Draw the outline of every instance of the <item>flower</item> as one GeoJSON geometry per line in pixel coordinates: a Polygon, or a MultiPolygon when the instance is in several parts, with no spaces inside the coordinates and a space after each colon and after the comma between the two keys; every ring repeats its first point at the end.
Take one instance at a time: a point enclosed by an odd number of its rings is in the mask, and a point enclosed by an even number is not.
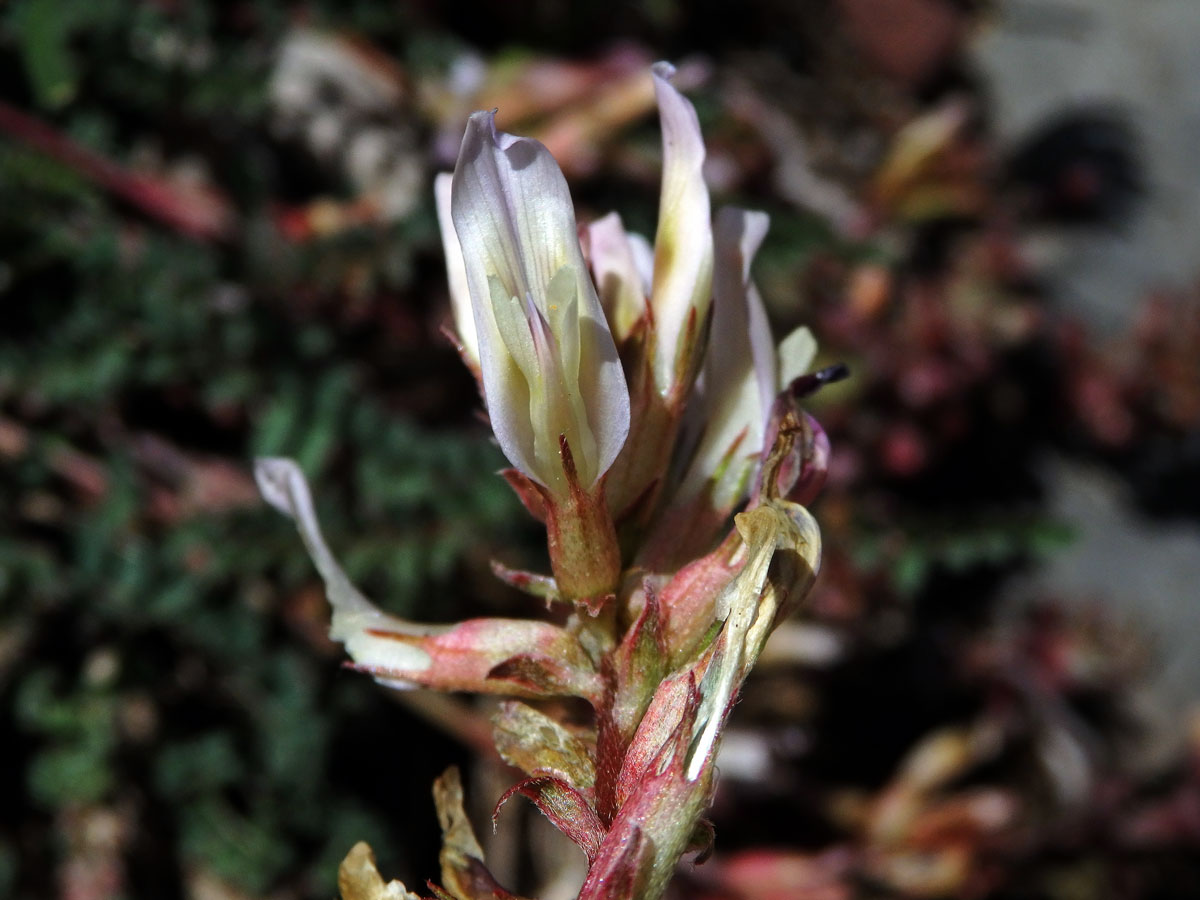
{"type": "Polygon", "coordinates": [[[461,282],[454,300],[460,340],[477,355],[485,402],[498,443],[516,469],[557,497],[566,496],[573,476],[585,491],[592,489],[615,460],[629,432],[629,392],[613,338],[581,252],[571,200],[564,177],[547,149],[538,141],[496,131],[493,112],[477,112],[469,120],[451,185],[449,206],[457,249],[444,233],[452,285],[461,262],[469,304],[463,301],[461,282]]]}

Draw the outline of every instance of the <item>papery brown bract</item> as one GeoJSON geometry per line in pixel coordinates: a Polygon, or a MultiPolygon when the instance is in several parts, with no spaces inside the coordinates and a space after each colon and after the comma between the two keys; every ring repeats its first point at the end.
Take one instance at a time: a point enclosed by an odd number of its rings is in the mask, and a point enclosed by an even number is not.
{"type": "Polygon", "coordinates": [[[429,885],[439,900],[524,900],[500,886],[486,867],[480,846],[463,808],[463,790],[458,769],[452,766],[435,781],[433,793],[439,822],[443,835],[442,849],[439,856],[442,885],[429,885]]]}
{"type": "Polygon", "coordinates": [[[394,880],[385,884],[377,868],[373,851],[367,843],[359,841],[350,851],[340,865],[338,873],[338,887],[342,900],[422,900],[418,895],[407,890],[403,883],[394,880]]]}

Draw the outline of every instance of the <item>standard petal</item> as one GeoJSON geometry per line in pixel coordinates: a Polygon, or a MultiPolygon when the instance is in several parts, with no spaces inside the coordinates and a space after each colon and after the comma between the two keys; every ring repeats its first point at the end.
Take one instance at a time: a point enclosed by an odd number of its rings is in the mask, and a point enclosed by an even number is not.
{"type": "Polygon", "coordinates": [[[709,194],[702,175],[705,150],[695,108],[669,83],[675,69],[663,61],[654,66],[653,74],[663,136],[663,176],[658,227],[656,232],[652,298],[657,338],[654,376],[659,390],[664,394],[691,370],[691,359],[680,358],[690,321],[696,330],[703,325],[710,303],[713,257],[709,194]]]}
{"type": "Polygon", "coordinates": [[[479,367],[479,356],[475,322],[462,252],[451,216],[451,194],[453,177],[451,173],[440,173],[435,177],[434,188],[437,216],[446,264],[452,314],[461,352],[466,362],[477,371],[479,367]]]}
{"type": "Polygon", "coordinates": [[[462,251],[476,329],[484,395],[491,424],[502,450],[515,467],[533,479],[545,484],[545,474],[538,472],[529,413],[529,387],[527,378],[506,346],[493,311],[493,280],[499,294],[524,299],[529,295],[507,196],[507,188],[493,158],[496,138],[492,114],[476,113],[469,120],[452,180],[451,211],[455,229],[462,251]]]}

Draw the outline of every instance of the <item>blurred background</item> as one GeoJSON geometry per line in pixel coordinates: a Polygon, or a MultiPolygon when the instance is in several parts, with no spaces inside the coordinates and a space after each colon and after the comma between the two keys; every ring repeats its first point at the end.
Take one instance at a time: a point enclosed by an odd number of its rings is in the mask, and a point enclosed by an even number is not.
{"type": "Polygon", "coordinates": [[[825,534],[826,561],[809,609],[774,638],[735,715],[720,764],[714,858],[682,869],[675,896],[748,900],[934,897],[1179,898],[1200,896],[1200,177],[1200,13],[1193,0],[747,0],[743,2],[504,2],[12,0],[0,7],[0,897],[308,900],[335,896],[336,864],[359,838],[374,845],[382,871],[415,887],[437,874],[438,832],[428,785],[448,763],[463,765],[493,873],[542,900],[573,896],[580,863],[529,810],[506,806],[494,837],[484,823],[510,775],[487,755],[489,705],[415,693],[394,696],[341,667],[320,585],[290,524],[259,501],[248,470],[254,455],[294,455],[312,480],[326,535],[363,591],[397,613],[429,621],[536,611],[489,576],[489,561],[543,567],[538,532],[494,473],[504,462],[478,418],[474,384],[441,331],[449,312],[430,182],[452,164],[467,114],[498,106],[501,128],[543,139],[567,173],[583,220],[617,209],[632,229],[654,232],[660,150],[647,64],[671,58],[705,131],[713,202],[767,209],[773,225],[755,272],[779,332],[807,323],[822,344],[821,363],[847,362],[853,375],[813,400],[834,445],[829,482],[814,510],[825,534]]]}

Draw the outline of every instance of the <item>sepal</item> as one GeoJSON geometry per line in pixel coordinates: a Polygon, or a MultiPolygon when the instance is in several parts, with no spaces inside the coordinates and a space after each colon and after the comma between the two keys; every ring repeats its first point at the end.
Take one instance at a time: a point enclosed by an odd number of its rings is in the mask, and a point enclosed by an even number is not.
{"type": "Polygon", "coordinates": [[[716,601],[725,586],[733,579],[744,562],[745,549],[737,531],[731,531],[713,552],[681,568],[660,591],[660,599],[666,624],[664,637],[666,648],[673,665],[683,665],[696,654],[697,647],[716,620],[716,601]]]}
{"type": "Polygon", "coordinates": [[[621,562],[615,527],[606,500],[603,482],[589,489],[578,476],[571,447],[564,437],[559,444],[566,489],[565,493],[557,496],[545,491],[547,543],[554,579],[561,596],[586,606],[593,615],[612,600],[620,578],[621,562]]]}
{"type": "Polygon", "coordinates": [[[650,579],[645,579],[642,588],[642,608],[637,618],[629,628],[611,656],[612,680],[617,686],[605,711],[623,740],[628,741],[668,670],[668,656],[659,601],[650,579]]]}
{"type": "Polygon", "coordinates": [[[490,563],[491,571],[496,578],[506,584],[529,595],[544,600],[548,608],[553,604],[563,600],[553,578],[542,574],[510,568],[493,559],[490,563]]]}
{"type": "Polygon", "coordinates": [[[710,799],[711,769],[700,779],[687,779],[685,771],[687,751],[692,739],[699,696],[691,672],[664,682],[636,733],[620,775],[620,806],[591,866],[578,899],[660,897],[678,859],[688,845],[696,821],[710,799]],[[620,885],[623,893],[615,892],[614,885],[620,885]]]}
{"type": "Polygon", "coordinates": [[[585,796],[578,790],[563,780],[550,776],[536,776],[522,780],[505,792],[497,803],[493,815],[493,824],[501,808],[513,795],[520,794],[530,800],[550,821],[555,827],[574,842],[587,856],[589,863],[594,861],[603,841],[606,831],[604,824],[585,796]]]}

